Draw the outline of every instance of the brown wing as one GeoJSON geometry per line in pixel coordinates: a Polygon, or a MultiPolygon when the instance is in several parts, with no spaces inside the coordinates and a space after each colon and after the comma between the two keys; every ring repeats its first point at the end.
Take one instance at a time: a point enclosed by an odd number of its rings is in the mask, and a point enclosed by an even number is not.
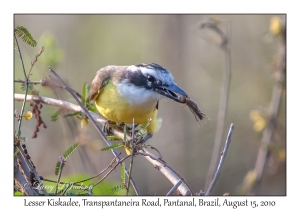
{"type": "Polygon", "coordinates": [[[111,79],[111,76],[116,69],[115,66],[107,66],[102,68],[97,71],[95,76],[92,82],[90,90],[90,94],[89,97],[90,101],[95,99],[95,98],[103,87],[108,83],[109,79],[111,79]]]}

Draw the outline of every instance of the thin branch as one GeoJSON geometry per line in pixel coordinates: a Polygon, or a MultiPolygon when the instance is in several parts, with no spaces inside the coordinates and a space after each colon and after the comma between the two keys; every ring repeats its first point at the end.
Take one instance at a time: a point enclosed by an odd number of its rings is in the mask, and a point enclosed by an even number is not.
{"type": "Polygon", "coordinates": [[[116,160],[116,158],[114,158],[109,165],[96,175],[87,179],[75,182],[74,181],[74,185],[76,183],[82,183],[90,180],[95,178],[99,176],[107,170],[112,167],[112,165],[116,160]]]}
{"type": "Polygon", "coordinates": [[[206,179],[205,188],[207,188],[212,179],[215,170],[217,165],[217,161],[223,135],[227,108],[229,95],[229,91],[231,76],[231,53],[230,44],[231,30],[231,26],[230,22],[227,22],[226,33],[224,33],[218,28],[217,23],[213,22],[209,22],[201,25],[202,28],[208,28],[215,32],[221,38],[220,47],[223,50],[225,58],[225,67],[223,84],[221,92],[221,96],[219,109],[218,114],[217,128],[215,137],[213,150],[210,164],[206,179]]]}
{"type": "Polygon", "coordinates": [[[67,191],[71,186],[72,188],[72,184],[66,184],[66,188],[65,189],[62,193],[62,196],[64,196],[67,191]]]}
{"type": "Polygon", "coordinates": [[[223,166],[226,156],[229,146],[234,128],[234,124],[231,124],[230,127],[225,144],[225,145],[220,158],[219,164],[211,183],[205,195],[210,195],[210,194],[213,189],[220,174],[222,166],[223,166]]]}
{"type": "MultiPolygon", "coordinates": [[[[27,164],[26,163],[25,159],[21,153],[21,149],[20,151],[19,147],[15,146],[14,149],[14,151],[17,151],[18,149],[19,152],[15,158],[16,159],[17,159],[18,164],[19,164],[22,171],[22,173],[25,177],[25,180],[26,178],[29,183],[30,181],[30,170],[27,164]]],[[[17,144],[19,144],[18,142],[17,144]]]]}
{"type": "Polygon", "coordinates": [[[173,186],[170,190],[166,195],[167,196],[171,195],[179,186],[183,181],[181,180],[179,180],[177,184],[173,186]]]}
{"type": "Polygon", "coordinates": [[[128,195],[129,191],[130,182],[129,181],[131,177],[132,173],[133,164],[134,148],[134,138],[135,122],[133,117],[132,129],[132,133],[131,146],[131,160],[129,169],[129,173],[127,185],[126,190],[126,195],[128,195]]]}
{"type": "Polygon", "coordinates": [[[169,166],[163,161],[145,149],[142,150],[142,152],[147,155],[144,155],[144,156],[149,162],[153,164],[154,167],[158,170],[174,185],[176,185],[177,184],[179,180],[183,180],[184,182],[179,185],[178,189],[182,195],[193,195],[193,193],[191,189],[187,184],[182,177],[181,178],[177,172],[176,172],[169,166]]]}
{"type": "Polygon", "coordinates": [[[259,149],[254,171],[256,175],[256,179],[253,186],[252,190],[256,187],[258,182],[260,181],[263,174],[265,168],[265,164],[267,160],[269,151],[268,147],[272,139],[274,131],[276,119],[277,118],[282,94],[284,78],[285,78],[286,66],[286,27],[287,26],[283,25],[282,30],[278,37],[279,41],[278,42],[278,46],[277,50],[278,56],[277,64],[275,69],[276,75],[275,79],[276,83],[273,88],[272,97],[269,106],[268,114],[269,120],[267,125],[263,132],[261,143],[261,145],[259,149]]]}
{"type": "MultiPolygon", "coordinates": [[[[68,185],[68,184],[76,186],[80,186],[79,187],[83,185],[76,183],[78,182],[74,183],[76,182],[73,183],[70,183],[62,181],[59,181],[59,184],[68,185]]],[[[57,183],[57,179],[56,181],[54,180],[52,180],[44,178],[43,181],[45,181],[53,183],[57,183]]],[[[86,190],[88,189],[84,189],[82,190],[86,190]]]]}
{"type": "Polygon", "coordinates": [[[118,162],[117,163],[112,169],[111,167],[111,170],[107,172],[108,173],[104,175],[99,181],[92,185],[92,187],[94,187],[102,182],[113,170],[115,170],[116,167],[120,164],[126,159],[132,156],[129,155],[123,158],[118,162]]]}
{"type": "Polygon", "coordinates": [[[55,194],[57,195],[58,189],[58,187],[60,180],[63,168],[65,164],[65,160],[64,157],[60,156],[59,159],[61,163],[60,165],[58,177],[57,181],[56,186],[55,194]]]}
{"type": "Polygon", "coordinates": [[[32,69],[34,65],[37,61],[38,57],[43,53],[44,49],[43,45],[41,49],[39,52],[31,62],[31,67],[27,75],[26,80],[28,81],[31,74],[32,69]]]}
{"type": "MultiPolygon", "coordinates": [[[[28,84],[32,84],[37,85],[38,84],[42,84],[42,81],[28,81],[28,84]]],[[[14,80],[14,82],[19,83],[26,83],[26,81],[18,79],[19,80],[14,80]]]]}
{"type": "MultiPolygon", "coordinates": [[[[30,183],[27,176],[31,176],[29,174],[30,172],[26,164],[24,164],[24,161],[19,159],[23,159],[23,156],[19,153],[17,156],[19,157],[14,157],[14,179],[21,189],[23,193],[29,196],[33,196],[37,195],[36,191],[33,189],[29,183],[30,183]]],[[[15,147],[14,149],[16,152],[17,147],[15,147]]]]}
{"type": "Polygon", "coordinates": [[[19,54],[22,65],[23,72],[24,74],[24,78],[26,79],[26,83],[24,84],[26,84],[25,95],[21,109],[19,122],[18,126],[18,130],[17,132],[18,138],[21,134],[21,126],[23,117],[22,117],[23,115],[26,102],[26,97],[28,93],[28,83],[27,83],[28,81],[25,68],[21,52],[19,46],[17,38],[15,34],[14,35],[17,46],[17,49],[19,54]]]}
{"type": "Polygon", "coordinates": [[[15,158],[14,161],[14,178],[15,182],[19,185],[22,191],[22,193],[28,196],[36,196],[38,195],[35,190],[34,190],[21,172],[19,166],[17,162],[17,158],[15,158]]]}
{"type": "Polygon", "coordinates": [[[34,164],[31,164],[27,158],[25,158],[25,154],[22,147],[21,148],[20,144],[15,145],[17,146],[17,147],[20,151],[18,155],[16,156],[20,157],[19,155],[23,156],[22,157],[22,161],[20,162],[23,162],[26,166],[27,164],[27,166],[30,171],[29,173],[31,172],[33,173],[35,178],[38,182],[41,190],[44,194],[45,195],[47,196],[48,195],[47,191],[46,191],[42,181],[41,181],[40,177],[37,172],[35,168],[36,167],[32,165],[34,164]]]}

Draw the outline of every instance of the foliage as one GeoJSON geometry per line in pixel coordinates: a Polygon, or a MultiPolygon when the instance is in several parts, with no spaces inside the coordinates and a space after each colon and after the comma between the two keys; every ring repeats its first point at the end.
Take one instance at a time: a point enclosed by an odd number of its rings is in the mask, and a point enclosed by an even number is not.
{"type": "MultiPolygon", "coordinates": [[[[76,143],[70,147],[64,154],[63,156],[66,161],[68,157],[77,149],[78,145],[78,143],[76,143]]],[[[55,168],[55,174],[58,175],[60,169],[61,163],[62,162],[58,161],[55,168]]]]}
{"type": "Polygon", "coordinates": [[[38,44],[37,43],[34,39],[30,33],[25,27],[21,26],[17,26],[14,31],[15,35],[19,37],[21,37],[22,40],[26,43],[33,47],[34,47],[38,44]]]}

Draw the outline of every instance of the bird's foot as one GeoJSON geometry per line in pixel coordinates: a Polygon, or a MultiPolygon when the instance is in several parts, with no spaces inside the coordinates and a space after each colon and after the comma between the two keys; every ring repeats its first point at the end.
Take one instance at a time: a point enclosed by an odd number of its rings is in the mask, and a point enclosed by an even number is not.
{"type": "Polygon", "coordinates": [[[111,130],[112,126],[113,128],[115,124],[116,123],[108,120],[104,123],[104,124],[102,128],[102,129],[106,135],[108,135],[112,133],[111,130]]]}

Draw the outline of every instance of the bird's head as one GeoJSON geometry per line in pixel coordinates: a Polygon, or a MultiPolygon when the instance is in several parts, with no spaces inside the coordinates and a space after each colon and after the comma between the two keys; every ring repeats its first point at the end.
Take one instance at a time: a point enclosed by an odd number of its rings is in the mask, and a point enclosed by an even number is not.
{"type": "Polygon", "coordinates": [[[183,103],[179,98],[177,94],[187,97],[187,94],[175,83],[172,74],[168,70],[161,66],[157,64],[153,63],[142,63],[144,64],[133,65],[126,67],[120,77],[119,83],[126,87],[126,94],[130,92],[128,87],[131,87],[132,91],[140,90],[141,93],[145,93],[149,96],[155,98],[161,98],[161,96],[165,96],[179,103],[183,103]]]}

